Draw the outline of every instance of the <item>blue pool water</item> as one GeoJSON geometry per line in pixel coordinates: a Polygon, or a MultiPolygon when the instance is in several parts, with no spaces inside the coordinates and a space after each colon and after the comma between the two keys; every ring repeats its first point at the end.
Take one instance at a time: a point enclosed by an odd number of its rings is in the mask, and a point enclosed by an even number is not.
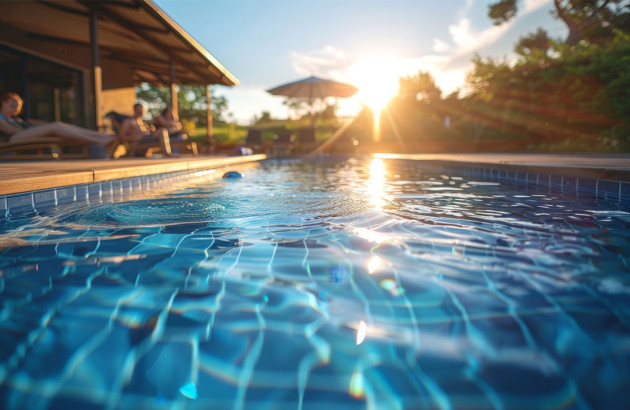
{"type": "Polygon", "coordinates": [[[208,178],[116,202],[66,205],[41,212],[15,212],[0,223],[0,408],[19,409],[119,408],[198,409],[344,409],[630,408],[630,212],[613,203],[582,200],[418,169],[407,162],[351,159],[337,162],[268,161],[244,172],[243,179],[208,178]]]}

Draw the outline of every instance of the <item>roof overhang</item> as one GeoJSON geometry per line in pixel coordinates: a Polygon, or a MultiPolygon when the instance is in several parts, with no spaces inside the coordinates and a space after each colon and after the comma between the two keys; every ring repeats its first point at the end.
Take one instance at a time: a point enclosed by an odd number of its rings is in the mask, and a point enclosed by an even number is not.
{"type": "Polygon", "coordinates": [[[39,0],[35,1],[0,1],[0,39],[3,43],[89,69],[91,48],[89,31],[91,11],[95,11],[98,17],[98,44],[102,66],[119,68],[120,75],[128,74],[132,77],[127,80],[135,85],[143,82],[155,84],[169,84],[171,77],[171,61],[175,72],[175,81],[180,84],[217,84],[229,86],[239,85],[238,80],[212,55],[150,0],[89,1],[69,0],[61,2],[39,0]]]}

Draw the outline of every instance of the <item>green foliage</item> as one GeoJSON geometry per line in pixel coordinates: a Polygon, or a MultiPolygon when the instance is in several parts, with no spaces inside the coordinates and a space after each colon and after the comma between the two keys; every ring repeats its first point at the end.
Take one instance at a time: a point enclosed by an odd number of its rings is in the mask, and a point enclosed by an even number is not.
{"type": "Polygon", "coordinates": [[[489,5],[488,15],[493,21],[495,25],[500,25],[508,21],[516,15],[517,9],[517,4],[516,0],[501,0],[489,5]]]}
{"type": "Polygon", "coordinates": [[[399,78],[399,97],[412,100],[417,100],[419,99],[429,103],[440,99],[441,91],[436,85],[433,76],[428,72],[419,71],[418,73],[405,77],[399,78]]]}
{"type": "Polygon", "coordinates": [[[443,99],[431,75],[424,72],[400,79],[400,90],[381,116],[382,142],[399,144],[399,149],[466,151],[472,149],[495,150],[615,151],[630,151],[630,38],[623,30],[616,30],[614,38],[606,43],[582,42],[574,45],[562,44],[548,38],[542,29],[532,35],[522,38],[517,45],[519,58],[511,63],[504,59],[485,58],[478,55],[473,58],[473,69],[466,78],[472,93],[462,98],[455,93],[443,99]]]}
{"type": "Polygon", "coordinates": [[[303,98],[285,97],[284,101],[281,103],[293,112],[293,116],[299,118],[310,118],[314,115],[317,119],[322,118],[335,118],[338,107],[337,103],[329,98],[315,98],[311,100],[307,98],[303,98]]]}
{"type": "Polygon", "coordinates": [[[630,123],[630,36],[618,30],[614,39],[605,47],[598,44],[585,42],[574,45],[552,45],[549,53],[534,47],[514,64],[477,57],[473,60],[474,68],[469,75],[469,80],[474,92],[466,102],[480,118],[499,122],[501,131],[509,133],[514,138],[525,138],[534,146],[575,148],[590,144],[591,149],[627,148],[630,143],[630,136],[625,132],[630,123]]]}
{"type": "MultiPolygon", "coordinates": [[[[554,0],[554,7],[553,16],[563,21],[569,30],[568,36],[564,43],[571,45],[577,44],[583,40],[593,43],[605,43],[614,37],[615,30],[623,30],[630,33],[630,0],[554,0]]],[[[499,25],[510,20],[517,14],[518,4],[517,0],[499,0],[489,5],[488,16],[493,20],[494,24],[499,25]]]]}
{"type": "Polygon", "coordinates": [[[535,33],[531,33],[520,38],[515,47],[515,52],[523,57],[533,53],[540,52],[546,54],[549,49],[551,48],[554,43],[552,39],[550,39],[546,31],[540,27],[535,33]]]}
{"type": "MultiPolygon", "coordinates": [[[[207,107],[205,86],[181,85],[178,90],[178,103],[180,120],[192,121],[196,128],[206,127],[206,109],[207,107]]],[[[170,94],[170,88],[164,87],[158,87],[145,83],[136,88],[136,92],[138,100],[146,104],[150,115],[154,118],[160,115],[161,111],[170,104],[171,99],[170,94]]],[[[217,95],[213,93],[211,107],[212,111],[213,123],[220,125],[225,123],[228,119],[228,102],[225,96],[217,95]]]]}

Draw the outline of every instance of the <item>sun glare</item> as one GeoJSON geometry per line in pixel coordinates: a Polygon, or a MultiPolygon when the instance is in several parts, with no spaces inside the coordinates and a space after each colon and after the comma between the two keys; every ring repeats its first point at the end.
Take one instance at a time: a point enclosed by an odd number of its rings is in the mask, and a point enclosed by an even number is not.
{"type": "MultiPolygon", "coordinates": [[[[360,88],[355,97],[364,104],[368,105],[373,110],[375,121],[375,132],[378,133],[379,126],[378,121],[381,111],[398,91],[398,82],[399,76],[398,63],[392,59],[384,57],[380,58],[373,58],[362,60],[356,63],[349,68],[347,74],[348,81],[360,88]]],[[[379,135],[375,134],[376,141],[379,135]]]]}
{"type": "Polygon", "coordinates": [[[398,82],[399,76],[397,63],[386,58],[380,59],[373,58],[371,59],[362,60],[349,67],[347,75],[349,81],[356,85],[359,89],[356,97],[369,106],[376,112],[381,110],[398,91],[398,82]]]}

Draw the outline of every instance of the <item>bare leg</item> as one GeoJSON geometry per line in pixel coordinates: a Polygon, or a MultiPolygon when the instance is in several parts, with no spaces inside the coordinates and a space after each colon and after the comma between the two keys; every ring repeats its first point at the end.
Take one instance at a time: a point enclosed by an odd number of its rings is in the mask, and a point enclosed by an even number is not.
{"type": "Polygon", "coordinates": [[[162,151],[165,156],[172,156],[172,151],[171,149],[169,135],[167,129],[163,128],[157,130],[154,134],[160,143],[161,147],[162,147],[162,151]]]}
{"type": "Polygon", "coordinates": [[[30,139],[51,136],[74,139],[100,145],[107,145],[113,142],[116,137],[115,135],[103,133],[78,127],[73,125],[56,122],[33,126],[17,132],[12,135],[10,141],[24,141],[30,139]]]}

